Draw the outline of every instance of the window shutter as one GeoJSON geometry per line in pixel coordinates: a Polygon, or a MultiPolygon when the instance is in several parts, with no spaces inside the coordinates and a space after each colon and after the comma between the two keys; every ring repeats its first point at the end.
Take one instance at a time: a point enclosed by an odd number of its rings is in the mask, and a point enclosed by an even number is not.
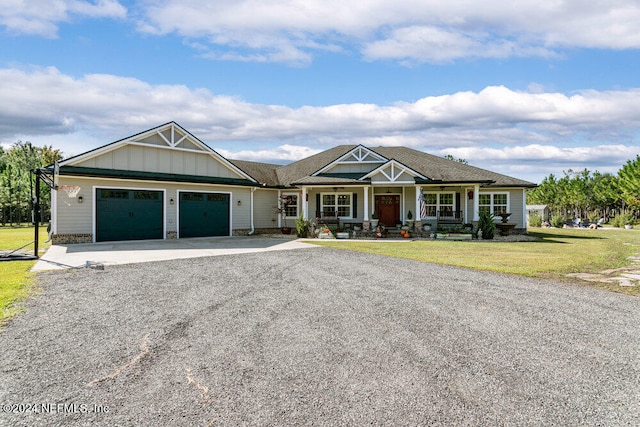
{"type": "Polygon", "coordinates": [[[319,193],[317,194],[316,195],[316,217],[320,217],[321,216],[320,211],[321,213],[321,203],[320,199],[321,197],[319,193]]]}
{"type": "Polygon", "coordinates": [[[353,218],[357,218],[358,214],[357,209],[357,193],[353,193],[352,198],[352,216],[353,218]]]}

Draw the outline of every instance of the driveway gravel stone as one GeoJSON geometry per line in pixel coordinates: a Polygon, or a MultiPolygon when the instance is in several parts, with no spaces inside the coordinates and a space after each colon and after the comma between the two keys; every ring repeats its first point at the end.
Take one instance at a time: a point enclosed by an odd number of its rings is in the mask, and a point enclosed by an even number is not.
{"type": "Polygon", "coordinates": [[[640,299],[581,286],[433,265],[419,262],[327,248],[315,248],[110,266],[103,270],[81,269],[39,273],[40,293],[26,303],[27,311],[13,320],[0,335],[0,425],[80,426],[334,425],[640,425],[640,299]]]}

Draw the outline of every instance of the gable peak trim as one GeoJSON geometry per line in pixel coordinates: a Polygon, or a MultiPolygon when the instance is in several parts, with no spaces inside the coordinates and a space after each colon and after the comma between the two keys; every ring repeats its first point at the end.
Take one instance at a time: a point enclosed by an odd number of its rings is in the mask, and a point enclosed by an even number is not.
{"type": "Polygon", "coordinates": [[[360,144],[355,147],[333,161],[312,174],[311,176],[316,176],[329,170],[339,164],[354,164],[369,163],[374,164],[386,162],[389,160],[383,156],[360,144]],[[367,160],[368,157],[371,160],[367,160]]]}

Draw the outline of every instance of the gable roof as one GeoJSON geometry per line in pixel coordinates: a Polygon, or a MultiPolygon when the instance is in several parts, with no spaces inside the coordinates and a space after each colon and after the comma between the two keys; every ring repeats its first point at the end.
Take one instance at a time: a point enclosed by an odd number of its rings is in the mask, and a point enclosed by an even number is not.
{"type": "Polygon", "coordinates": [[[405,147],[377,147],[372,150],[388,158],[394,159],[404,164],[426,176],[431,181],[439,183],[478,183],[494,187],[536,187],[533,183],[483,169],[416,150],[405,147]]]}
{"type": "Polygon", "coordinates": [[[175,122],[173,121],[164,124],[116,141],[78,155],[64,159],[59,164],[61,168],[68,167],[76,167],[82,165],[82,162],[101,156],[119,149],[126,146],[138,146],[165,149],[175,152],[177,151],[209,156],[229,170],[239,178],[254,181],[250,176],[189,132],[175,122]],[[155,138],[155,142],[151,140],[155,138]]]}
{"type": "MultiPolygon", "coordinates": [[[[192,153],[206,154],[214,158],[236,175],[229,179],[238,179],[244,183],[275,188],[284,188],[300,185],[362,185],[370,182],[375,171],[381,172],[389,165],[397,166],[415,177],[415,184],[479,184],[485,187],[535,187],[536,184],[406,147],[384,147],[370,148],[359,145],[340,145],[286,165],[281,165],[240,160],[228,160],[173,121],[148,130],[66,159],[59,163],[63,171],[80,173],[85,160],[93,158],[127,145],[149,146],[192,153]],[[343,169],[335,169],[335,165],[340,165],[343,169]],[[359,163],[360,167],[351,168],[359,163]]],[[[91,173],[105,173],[103,169],[91,173]]],[[[183,175],[192,178],[196,175],[183,175]]]]}

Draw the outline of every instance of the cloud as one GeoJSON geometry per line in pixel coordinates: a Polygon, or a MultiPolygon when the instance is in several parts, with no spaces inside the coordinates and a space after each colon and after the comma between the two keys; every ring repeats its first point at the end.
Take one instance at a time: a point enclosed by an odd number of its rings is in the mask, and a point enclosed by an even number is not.
{"type": "MultiPolygon", "coordinates": [[[[91,74],[76,78],[50,67],[25,69],[0,68],[0,142],[9,143],[29,135],[34,143],[48,143],[49,137],[60,141],[64,135],[77,142],[79,134],[90,136],[92,141],[101,140],[107,143],[172,120],[176,121],[213,147],[221,149],[232,157],[265,161],[294,160],[338,144],[404,145],[428,152],[450,154],[480,162],[479,166],[489,162],[509,167],[509,162],[564,165],[571,162],[586,164],[617,164],[636,155],[640,144],[640,89],[612,91],[585,91],[568,94],[545,91],[535,84],[532,92],[515,91],[503,86],[490,86],[479,92],[466,91],[385,105],[355,103],[324,106],[304,106],[296,108],[280,105],[251,104],[237,97],[215,94],[209,90],[178,85],[152,85],[139,79],[103,74],[91,74]]],[[[77,143],[73,148],[61,147],[68,155],[77,154],[77,143]]],[[[95,148],[88,145],[81,150],[95,148]]]]}
{"type": "Polygon", "coordinates": [[[515,8],[511,0],[497,0],[490,2],[423,0],[399,0],[392,2],[380,0],[361,0],[353,3],[336,0],[291,0],[280,2],[228,0],[205,3],[197,0],[159,0],[143,4],[138,29],[144,32],[159,35],[174,33],[208,46],[210,59],[269,62],[307,63],[318,49],[350,52],[357,48],[366,60],[397,60],[407,64],[424,62],[443,63],[463,58],[501,58],[517,56],[557,56],[560,49],[573,48],[635,49],[640,48],[640,33],[636,29],[640,19],[640,5],[634,0],[618,0],[614,2],[586,2],[579,0],[567,0],[559,2],[543,2],[535,0],[520,0],[515,8]]]}
{"type": "Polygon", "coordinates": [[[261,162],[266,162],[282,164],[308,157],[315,154],[319,153],[321,150],[311,148],[304,146],[286,144],[271,148],[252,150],[244,150],[236,151],[225,149],[217,149],[216,151],[225,157],[232,159],[238,159],[261,162]]]}
{"type": "Polygon", "coordinates": [[[4,2],[0,10],[0,25],[6,27],[10,33],[42,36],[52,38],[56,37],[59,23],[69,21],[72,16],[77,16],[95,18],[124,18],[128,10],[116,0],[99,0],[95,2],[91,2],[80,0],[31,0],[27,1],[10,0],[4,2]]]}

